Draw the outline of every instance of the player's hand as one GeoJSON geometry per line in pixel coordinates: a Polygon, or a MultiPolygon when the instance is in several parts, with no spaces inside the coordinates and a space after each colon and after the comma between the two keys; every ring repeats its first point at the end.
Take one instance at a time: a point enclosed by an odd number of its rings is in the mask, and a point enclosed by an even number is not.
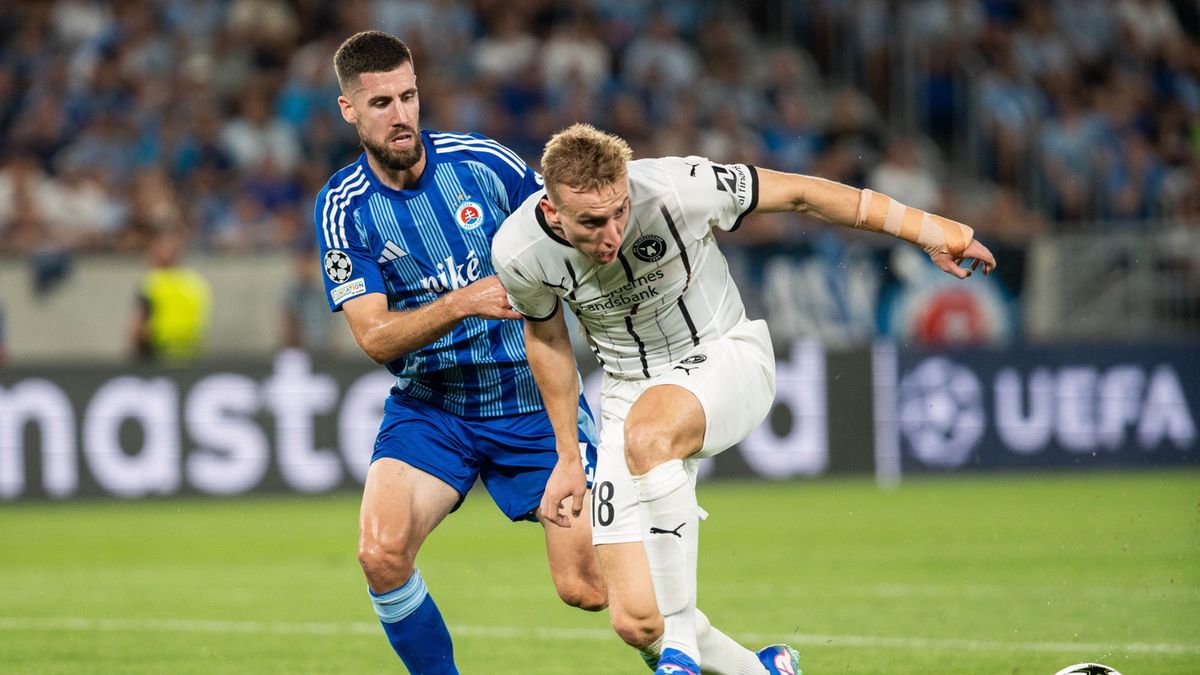
{"type": "Polygon", "coordinates": [[[984,245],[977,240],[972,240],[959,257],[954,257],[947,253],[939,253],[931,257],[933,262],[944,271],[953,275],[960,279],[966,278],[982,264],[984,275],[990,274],[996,265],[993,255],[984,245]],[[969,269],[963,268],[959,264],[968,259],[973,260],[969,269]]]}
{"type": "Polygon", "coordinates": [[[584,505],[584,495],[586,491],[586,477],[577,453],[573,459],[560,457],[548,480],[538,512],[539,518],[544,522],[567,528],[571,527],[571,518],[580,516],[584,505]],[[570,517],[565,513],[569,509],[570,517]]]}
{"type": "Polygon", "coordinates": [[[454,292],[456,302],[462,303],[466,316],[476,316],[487,319],[521,319],[522,315],[514,310],[509,301],[507,293],[500,281],[498,276],[492,275],[474,282],[465,287],[454,292]]]}

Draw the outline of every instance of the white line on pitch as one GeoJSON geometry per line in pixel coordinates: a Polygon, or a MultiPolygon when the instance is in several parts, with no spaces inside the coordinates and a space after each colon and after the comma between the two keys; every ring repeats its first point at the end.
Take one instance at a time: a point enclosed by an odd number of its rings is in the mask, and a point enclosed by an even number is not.
{"type": "MultiPolygon", "coordinates": [[[[1114,644],[1079,642],[1045,642],[878,636],[765,633],[738,633],[733,636],[750,645],[784,641],[794,645],[844,647],[956,650],[965,651],[1010,651],[1103,654],[1141,653],[1191,655],[1200,653],[1200,645],[1171,643],[1138,643],[1114,644]]],[[[380,630],[377,624],[362,622],[339,623],[321,622],[279,622],[161,619],[117,619],[0,617],[0,631],[32,631],[65,630],[119,632],[195,632],[241,634],[376,635],[380,630]]],[[[606,629],[451,625],[452,634],[472,637],[518,639],[570,640],[616,640],[616,635],[606,629]]]]}
{"type": "Polygon", "coordinates": [[[1041,598],[1070,591],[1073,595],[1087,599],[1156,602],[1168,601],[1190,603],[1200,600],[1200,588],[1187,586],[1171,587],[1088,587],[1076,589],[1066,589],[1049,585],[1016,587],[1002,584],[916,584],[886,583],[844,587],[834,589],[800,584],[791,584],[785,587],[774,584],[735,582],[724,588],[705,590],[710,594],[719,593],[733,597],[746,597],[748,593],[755,597],[868,597],[891,598],[928,597],[965,597],[979,599],[998,598],[1011,599],[1015,596],[1023,598],[1041,598]]]}

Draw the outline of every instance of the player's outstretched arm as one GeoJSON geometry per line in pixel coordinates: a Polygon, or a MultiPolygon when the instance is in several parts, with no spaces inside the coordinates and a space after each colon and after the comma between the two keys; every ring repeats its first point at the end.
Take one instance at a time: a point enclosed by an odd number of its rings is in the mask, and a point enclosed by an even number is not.
{"type": "Polygon", "coordinates": [[[414,310],[398,312],[389,310],[385,294],[373,293],[346,301],[342,308],[355,339],[367,355],[380,364],[385,364],[403,355],[427,346],[450,331],[465,318],[473,316],[489,319],[520,319],[521,315],[513,310],[502,285],[496,276],[489,276],[447,294],[435,301],[414,310]]]}
{"type": "Polygon", "coordinates": [[[577,365],[562,310],[543,321],[525,320],[525,340],[528,360],[556,435],[558,460],[547,483],[538,514],[544,520],[563,527],[571,527],[570,519],[560,512],[560,507],[569,497],[571,516],[578,516],[582,511],[586,479],[580,459],[577,430],[579,397],[577,365]]]}
{"type": "Polygon", "coordinates": [[[983,244],[975,240],[973,230],[965,224],[907,206],[883,194],[816,177],[758,169],[759,193],[757,211],[766,212],[792,211],[807,214],[838,225],[887,233],[917,245],[924,249],[939,268],[959,278],[970,276],[970,271],[959,266],[962,261],[972,259],[971,271],[982,264],[984,273],[989,274],[996,265],[993,255],[983,244]]]}

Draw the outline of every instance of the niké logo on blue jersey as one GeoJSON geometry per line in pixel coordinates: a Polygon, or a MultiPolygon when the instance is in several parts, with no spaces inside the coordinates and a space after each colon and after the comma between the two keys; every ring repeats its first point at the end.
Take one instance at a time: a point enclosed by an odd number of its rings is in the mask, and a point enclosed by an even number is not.
{"type": "Polygon", "coordinates": [[[421,280],[420,285],[427,290],[439,293],[462,288],[481,278],[480,265],[476,252],[472,249],[469,253],[465,263],[458,264],[452,255],[445,258],[444,262],[437,264],[438,274],[421,280]]]}

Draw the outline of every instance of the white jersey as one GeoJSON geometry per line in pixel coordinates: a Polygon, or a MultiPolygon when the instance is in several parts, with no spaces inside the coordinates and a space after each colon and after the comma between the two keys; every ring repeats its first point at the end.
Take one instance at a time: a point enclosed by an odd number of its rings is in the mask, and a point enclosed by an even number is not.
{"type": "Polygon", "coordinates": [[[600,364],[610,374],[628,378],[648,378],[666,371],[698,345],[722,336],[746,319],[742,300],[712,233],[713,226],[732,232],[757,204],[757,175],[753,166],[715,164],[703,157],[640,159],[627,165],[631,214],[616,261],[603,265],[595,263],[551,230],[539,205],[544,192],[532,195],[505,221],[492,243],[493,262],[515,309],[532,321],[547,320],[556,313],[561,298],[574,311],[600,364]]]}

